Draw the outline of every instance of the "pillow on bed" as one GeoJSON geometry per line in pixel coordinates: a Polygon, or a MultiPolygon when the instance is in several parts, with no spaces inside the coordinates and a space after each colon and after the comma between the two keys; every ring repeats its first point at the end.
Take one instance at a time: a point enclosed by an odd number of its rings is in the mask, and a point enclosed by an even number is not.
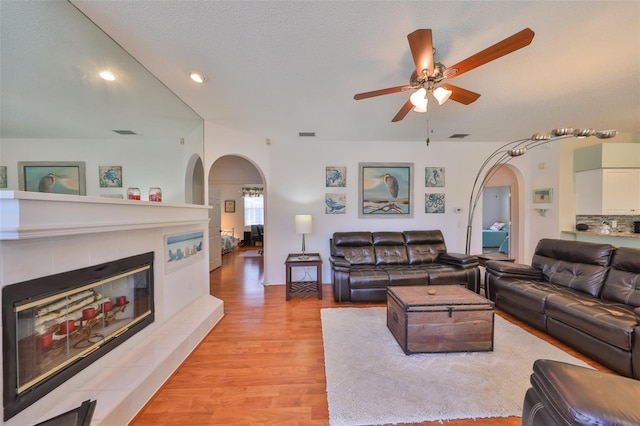
{"type": "Polygon", "coordinates": [[[505,225],[505,223],[496,222],[492,225],[491,225],[489,229],[494,231],[498,231],[502,229],[505,225]]]}

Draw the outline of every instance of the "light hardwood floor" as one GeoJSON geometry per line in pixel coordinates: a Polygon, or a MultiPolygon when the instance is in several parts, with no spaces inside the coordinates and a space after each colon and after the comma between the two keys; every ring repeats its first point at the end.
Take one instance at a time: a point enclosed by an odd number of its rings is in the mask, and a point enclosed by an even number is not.
{"type": "MultiPolygon", "coordinates": [[[[210,274],[210,293],[224,301],[225,316],[130,424],[137,426],[190,425],[221,425],[225,424],[250,425],[272,424],[307,425],[328,425],[328,419],[320,313],[321,308],[339,306],[333,301],[329,285],[324,285],[323,300],[311,297],[295,298],[285,302],[284,285],[262,286],[263,265],[261,258],[241,257],[235,252],[223,256],[223,266],[210,274]]],[[[520,417],[511,417],[443,422],[451,426],[476,425],[481,426],[520,425],[520,417]]],[[[610,371],[544,335],[504,315],[508,319],[601,370],[610,371]]],[[[423,425],[441,425],[440,422],[428,422],[423,425]]]]}

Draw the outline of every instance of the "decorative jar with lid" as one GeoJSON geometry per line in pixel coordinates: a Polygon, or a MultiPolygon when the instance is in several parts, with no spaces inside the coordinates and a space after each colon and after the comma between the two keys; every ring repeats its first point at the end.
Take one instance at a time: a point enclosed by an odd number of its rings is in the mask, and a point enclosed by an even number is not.
{"type": "Polygon", "coordinates": [[[149,191],[149,201],[161,202],[162,200],[162,193],[161,188],[157,187],[151,187],[149,191]]]}

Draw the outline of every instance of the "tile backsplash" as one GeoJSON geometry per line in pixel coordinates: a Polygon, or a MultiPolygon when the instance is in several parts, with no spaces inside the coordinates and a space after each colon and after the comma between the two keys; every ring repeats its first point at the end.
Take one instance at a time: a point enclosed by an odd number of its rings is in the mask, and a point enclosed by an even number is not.
{"type": "Polygon", "coordinates": [[[590,231],[598,230],[605,220],[610,226],[613,221],[617,221],[617,232],[633,232],[634,227],[633,222],[636,221],[640,221],[640,216],[620,215],[576,215],[576,224],[587,224],[590,231]]]}

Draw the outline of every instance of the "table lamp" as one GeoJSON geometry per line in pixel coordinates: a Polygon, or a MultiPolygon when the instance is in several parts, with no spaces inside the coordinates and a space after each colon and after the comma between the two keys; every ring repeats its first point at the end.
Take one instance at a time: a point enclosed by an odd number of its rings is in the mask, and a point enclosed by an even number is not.
{"type": "Polygon", "coordinates": [[[295,215],[295,232],[298,234],[302,234],[302,255],[299,257],[302,259],[308,259],[308,257],[305,253],[305,234],[310,234],[312,231],[312,226],[313,222],[312,219],[312,215],[295,215]]]}

